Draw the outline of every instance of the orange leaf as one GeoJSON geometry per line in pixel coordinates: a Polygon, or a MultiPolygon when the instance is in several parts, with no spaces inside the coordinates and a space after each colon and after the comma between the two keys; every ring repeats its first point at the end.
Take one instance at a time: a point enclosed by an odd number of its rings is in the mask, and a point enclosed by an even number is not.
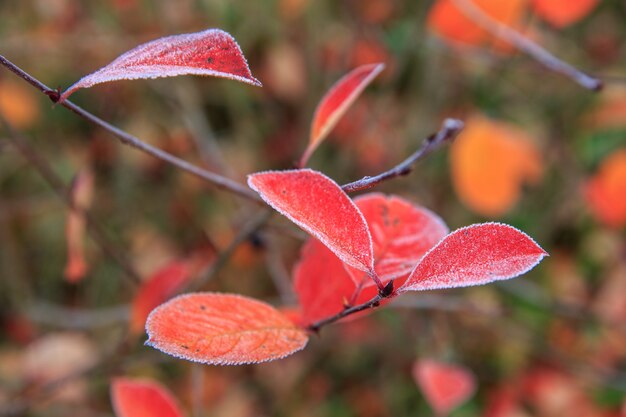
{"type": "Polygon", "coordinates": [[[363,215],[339,185],[321,173],[308,169],[264,172],[248,175],[248,183],[268,204],[322,242],[345,263],[360,270],[372,273],[374,260],[371,236],[363,215]]]}
{"type": "Polygon", "coordinates": [[[508,211],[518,201],[523,183],[536,183],[542,175],[542,167],[539,153],[531,138],[522,131],[505,123],[491,121],[483,117],[473,117],[467,121],[465,128],[452,146],[450,159],[453,184],[459,198],[469,207],[475,211],[486,216],[497,217],[508,211]]]}
{"type": "MultiPolygon", "coordinates": [[[[427,25],[429,29],[448,41],[477,46],[492,44],[497,40],[472,20],[455,4],[455,0],[439,0],[432,6],[427,19],[427,25]]],[[[513,27],[519,27],[527,4],[527,0],[467,0],[472,2],[486,14],[500,23],[513,27]]]]}
{"type": "Polygon", "coordinates": [[[64,276],[68,282],[76,283],[82,279],[86,273],[87,267],[84,254],[84,240],[86,229],[86,223],[85,212],[91,204],[93,195],[94,181],[93,175],[89,169],[83,169],[76,175],[71,188],[71,196],[73,207],[68,210],[65,228],[65,232],[68,258],[64,272],[64,276]]]}
{"type": "Polygon", "coordinates": [[[111,399],[114,411],[116,417],[184,417],[176,400],[170,392],[162,385],[154,381],[142,379],[133,379],[120,377],[112,380],[111,387],[111,399]]]}
{"type": "Polygon", "coordinates": [[[300,162],[300,166],[305,166],[310,156],[323,139],[324,140],[340,119],[363,91],[384,68],[384,64],[379,63],[363,65],[353,70],[336,82],[321,100],[316,109],[311,126],[309,144],[302,157],[300,162]]]}
{"type": "Polygon", "coordinates": [[[146,344],[174,356],[192,361],[220,365],[233,365],[257,363],[280,359],[304,348],[308,340],[306,332],[292,323],[290,319],[271,306],[260,301],[234,294],[204,293],[194,293],[177,297],[156,308],[148,317],[146,328],[149,338],[146,344]]]}
{"type": "Polygon", "coordinates": [[[469,399],[475,391],[476,387],[475,379],[472,373],[464,367],[428,359],[424,359],[415,363],[413,367],[413,375],[416,382],[422,390],[427,401],[439,416],[444,416],[457,407],[469,399]]]}
{"type": "Polygon", "coordinates": [[[536,13],[543,19],[558,28],[562,28],[572,24],[580,20],[589,14],[597,5],[600,0],[531,0],[532,5],[536,13]]]}
{"type": "Polygon", "coordinates": [[[40,115],[36,94],[30,87],[22,82],[9,81],[3,80],[0,84],[0,112],[7,121],[13,126],[18,129],[28,128],[34,124],[38,119],[40,115]]]}
{"type": "Polygon", "coordinates": [[[616,228],[622,227],[626,222],[626,149],[620,149],[612,154],[603,161],[600,166],[597,173],[587,182],[584,188],[584,196],[594,216],[601,222],[609,226],[616,228]]]}

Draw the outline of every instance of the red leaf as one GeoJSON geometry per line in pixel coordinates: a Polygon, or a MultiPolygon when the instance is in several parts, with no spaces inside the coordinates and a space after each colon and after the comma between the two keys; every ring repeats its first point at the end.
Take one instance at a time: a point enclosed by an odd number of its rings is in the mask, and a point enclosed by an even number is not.
{"type": "Polygon", "coordinates": [[[184,417],[176,400],[170,392],[160,384],[153,381],[142,379],[133,379],[120,377],[112,380],[111,387],[111,400],[116,417],[184,417]]]}
{"type": "Polygon", "coordinates": [[[464,367],[440,362],[433,360],[427,359],[416,362],[413,367],[413,375],[416,382],[422,390],[427,401],[435,411],[437,415],[444,416],[470,398],[475,391],[476,387],[475,379],[472,373],[464,367]]]}
{"type": "Polygon", "coordinates": [[[322,140],[327,136],[347,110],[354,102],[363,91],[384,68],[384,63],[363,65],[351,71],[335,83],[322,99],[317,107],[312,121],[309,144],[302,157],[300,162],[300,166],[305,166],[310,156],[322,140]]]}
{"type": "Polygon", "coordinates": [[[219,29],[209,29],[201,32],[164,37],[143,44],[123,54],[106,66],[91,74],[84,77],[65,91],[59,99],[59,104],[67,99],[72,93],[81,88],[87,88],[99,83],[125,79],[141,79],[167,77],[190,74],[221,77],[235,80],[254,85],[261,86],[260,82],[252,76],[246,61],[239,46],[231,35],[219,29]]]}
{"type": "Polygon", "coordinates": [[[145,281],[141,285],[133,299],[131,307],[130,329],[132,333],[138,334],[144,329],[147,317],[152,310],[182,289],[190,280],[193,277],[191,265],[187,262],[181,261],[173,261],[155,272],[145,281]]]}
{"type": "MultiPolygon", "coordinates": [[[[384,284],[391,279],[396,279],[396,285],[401,284],[423,255],[447,233],[447,228],[440,218],[426,209],[412,204],[396,196],[388,196],[378,193],[370,193],[355,199],[355,203],[362,212],[372,234],[375,258],[376,271],[384,284]]],[[[345,265],[321,243],[315,239],[310,239],[302,248],[300,260],[294,270],[294,285],[302,310],[301,324],[306,325],[342,311],[346,302],[357,304],[371,299],[377,292],[371,280],[359,271],[355,271],[345,265]],[[358,284],[363,287],[356,294],[358,284]]]]}
{"type": "MultiPolygon", "coordinates": [[[[302,309],[300,323],[304,326],[324,318],[337,314],[344,309],[344,304],[351,299],[356,289],[355,285],[340,259],[316,239],[312,238],[302,248],[300,261],[294,269],[294,288],[302,309]]],[[[362,292],[359,300],[368,296],[362,292]]]]}
{"type": "Polygon", "coordinates": [[[346,264],[363,271],[373,272],[373,253],[372,240],[363,215],[339,185],[321,173],[308,169],[284,171],[270,171],[248,175],[248,183],[268,204],[321,241],[346,264]]]}
{"type": "Polygon", "coordinates": [[[580,20],[589,14],[598,4],[600,0],[532,0],[532,5],[539,16],[557,28],[562,28],[572,24],[580,20]]]}
{"type": "Polygon", "coordinates": [[[82,169],[76,176],[73,182],[70,190],[73,207],[68,210],[65,227],[65,234],[67,246],[67,260],[64,272],[64,275],[67,281],[73,283],[79,282],[83,278],[87,271],[87,265],[84,253],[84,241],[87,224],[85,214],[92,202],[94,183],[94,178],[92,172],[87,169],[82,169]]]}
{"type": "Polygon", "coordinates": [[[146,344],[174,356],[192,361],[220,365],[232,365],[258,363],[282,358],[304,348],[308,340],[306,332],[292,323],[290,319],[271,306],[260,301],[234,294],[204,293],[194,293],[177,297],[156,308],[148,317],[146,328],[149,338],[146,344]]]}
{"type": "MultiPolygon", "coordinates": [[[[449,231],[447,227],[441,218],[427,209],[413,204],[397,196],[386,196],[381,193],[369,193],[354,199],[355,203],[364,216],[372,236],[375,264],[375,271],[383,283],[402,277],[410,273],[423,255],[444,237],[449,231]]],[[[356,285],[371,286],[375,283],[368,277],[350,270],[350,274],[356,285]]]]}
{"type": "Polygon", "coordinates": [[[402,287],[398,288],[398,293],[414,290],[423,290],[460,287],[485,284],[493,281],[509,279],[527,272],[540,262],[548,254],[528,236],[520,231],[508,225],[496,223],[484,223],[473,225],[456,230],[444,238],[426,254],[412,272],[402,287]]]}

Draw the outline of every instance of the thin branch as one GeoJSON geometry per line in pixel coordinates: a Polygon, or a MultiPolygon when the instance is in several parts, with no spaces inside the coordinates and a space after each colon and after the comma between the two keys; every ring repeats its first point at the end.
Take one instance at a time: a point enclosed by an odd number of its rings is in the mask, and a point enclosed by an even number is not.
{"type": "MultiPolygon", "coordinates": [[[[29,143],[27,139],[16,131],[0,113],[0,124],[4,125],[8,133],[7,139],[20,153],[40,175],[67,206],[71,209],[75,208],[69,189],[48,163],[29,143]]],[[[140,278],[138,274],[126,259],[106,237],[105,233],[89,212],[85,211],[84,214],[86,221],[88,234],[101,249],[106,254],[113,260],[120,265],[130,280],[135,284],[140,283],[140,278]]]]}
{"type": "Polygon", "coordinates": [[[307,329],[314,332],[318,332],[320,328],[324,326],[335,322],[343,318],[348,316],[359,312],[365,310],[378,307],[380,303],[385,298],[382,294],[378,294],[368,301],[358,305],[347,308],[338,313],[334,315],[321,320],[315,322],[307,326],[307,329]]]}
{"type": "Polygon", "coordinates": [[[507,42],[528,55],[545,67],[553,71],[561,74],[569,78],[584,88],[594,91],[600,91],[603,86],[603,82],[597,78],[591,76],[558,58],[522,34],[511,27],[494,19],[486,13],[471,0],[453,0],[456,6],[470,19],[491,34],[496,37],[507,42]]]}
{"type": "Polygon", "coordinates": [[[399,176],[405,176],[412,172],[415,163],[429,154],[443,143],[454,139],[464,127],[464,123],[457,119],[448,118],[444,120],[439,131],[425,139],[418,150],[402,162],[389,170],[385,172],[372,177],[368,176],[356,181],[343,185],[342,189],[348,193],[369,189],[374,187],[384,181],[392,179],[399,176]]]}
{"type": "Polygon", "coordinates": [[[394,290],[394,281],[390,280],[383,288],[379,290],[378,294],[368,301],[358,305],[348,307],[336,314],[315,322],[307,326],[306,329],[317,333],[321,327],[335,322],[343,318],[367,309],[379,307],[382,300],[394,297],[398,294],[394,290]]]}
{"type": "MultiPolygon", "coordinates": [[[[262,200],[253,191],[241,184],[228,178],[201,168],[151,145],[101,119],[71,102],[66,100],[60,104],[86,120],[103,128],[118,138],[124,144],[129,145],[168,163],[180,169],[207,181],[220,189],[228,191],[240,196],[256,202],[260,204],[264,204],[262,200]]],[[[59,92],[50,88],[14,64],[0,54],[0,63],[46,95],[56,104],[60,96],[59,92]]]]}

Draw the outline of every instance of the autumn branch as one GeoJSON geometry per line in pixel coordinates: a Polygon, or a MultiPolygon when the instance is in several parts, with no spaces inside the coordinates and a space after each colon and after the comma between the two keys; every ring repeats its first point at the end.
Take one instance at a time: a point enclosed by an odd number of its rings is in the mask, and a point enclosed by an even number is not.
{"type": "Polygon", "coordinates": [[[412,172],[415,163],[429,154],[445,142],[452,141],[460,132],[463,128],[464,124],[461,120],[448,118],[444,120],[439,131],[425,139],[419,149],[402,162],[389,170],[372,177],[368,176],[356,181],[346,184],[341,187],[346,193],[356,192],[372,188],[384,181],[392,179],[399,176],[405,176],[412,172]]]}
{"type": "Polygon", "coordinates": [[[331,324],[343,318],[361,311],[380,306],[380,302],[385,299],[395,296],[393,280],[390,280],[383,288],[379,290],[378,294],[368,301],[357,305],[348,307],[336,314],[315,322],[307,326],[306,329],[314,332],[318,332],[320,328],[326,325],[331,324]]]}
{"type": "Polygon", "coordinates": [[[600,91],[603,86],[602,81],[583,72],[571,65],[561,60],[511,27],[492,18],[482,10],[471,0],[453,0],[456,6],[469,18],[492,35],[507,42],[528,55],[545,67],[553,71],[561,74],[571,79],[583,87],[593,91],[600,91]]]}
{"type": "MultiPolygon", "coordinates": [[[[64,100],[60,105],[66,108],[88,121],[103,128],[116,137],[123,143],[136,148],[150,155],[166,162],[180,169],[207,181],[216,187],[223,190],[229,191],[237,195],[262,204],[262,200],[253,192],[243,185],[235,181],[199,167],[151,145],[103,120],[68,100],[64,100]]],[[[1,55],[0,56],[0,63],[14,73],[50,98],[54,103],[58,102],[60,96],[59,91],[50,88],[35,78],[1,55]]]]}

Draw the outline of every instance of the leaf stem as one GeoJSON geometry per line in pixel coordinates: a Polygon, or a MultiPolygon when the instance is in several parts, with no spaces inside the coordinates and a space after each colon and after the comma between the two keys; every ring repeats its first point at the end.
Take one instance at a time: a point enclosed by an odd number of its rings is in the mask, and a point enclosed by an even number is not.
{"type": "MultiPolygon", "coordinates": [[[[243,197],[260,204],[265,204],[253,191],[241,184],[235,181],[199,167],[151,145],[103,120],[68,100],[64,100],[60,105],[68,109],[86,120],[103,128],[115,136],[123,143],[136,148],[150,155],[166,162],[180,169],[207,181],[220,189],[231,192],[236,195],[243,197]]],[[[50,88],[35,78],[1,55],[0,56],[0,63],[11,71],[49,97],[54,103],[58,102],[60,96],[59,92],[50,88]]]]}
{"type": "Polygon", "coordinates": [[[591,76],[558,58],[519,32],[509,26],[494,19],[486,13],[471,0],[453,0],[456,6],[469,18],[485,30],[494,36],[505,41],[531,57],[545,67],[553,71],[561,74],[569,78],[583,87],[592,91],[600,91],[603,86],[603,82],[599,79],[591,76]]]}
{"type": "Polygon", "coordinates": [[[378,294],[368,301],[358,305],[347,308],[338,313],[334,315],[321,320],[315,322],[307,326],[306,329],[315,332],[319,332],[320,328],[324,326],[335,322],[343,318],[348,316],[359,312],[365,310],[378,307],[380,303],[384,298],[388,298],[390,296],[385,296],[378,294]]]}
{"type": "Polygon", "coordinates": [[[415,163],[429,154],[443,143],[454,139],[464,127],[464,123],[459,119],[446,118],[443,122],[439,131],[431,135],[424,140],[420,148],[406,159],[394,167],[382,173],[372,177],[368,176],[356,181],[343,185],[342,188],[346,193],[356,192],[372,188],[385,181],[400,176],[405,176],[412,172],[415,163]]]}
{"type": "Polygon", "coordinates": [[[317,333],[321,327],[335,322],[343,318],[367,309],[378,307],[382,300],[394,297],[396,294],[394,290],[393,280],[391,280],[381,289],[380,287],[378,294],[368,301],[358,305],[349,307],[334,315],[315,322],[307,326],[306,329],[317,333]]]}

